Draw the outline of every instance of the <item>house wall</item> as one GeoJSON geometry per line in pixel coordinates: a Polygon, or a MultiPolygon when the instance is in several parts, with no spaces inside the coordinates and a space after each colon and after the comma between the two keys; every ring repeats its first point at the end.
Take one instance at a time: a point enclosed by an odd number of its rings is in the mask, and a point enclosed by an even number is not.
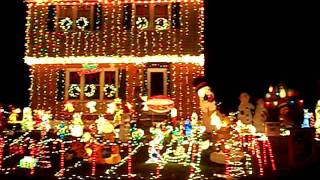
{"type": "MultiPolygon", "coordinates": [[[[81,64],[75,64],[73,65],[35,65],[31,66],[31,77],[32,79],[30,95],[30,104],[33,109],[38,109],[51,110],[56,119],[71,119],[71,114],[63,111],[66,100],[62,97],[60,100],[58,96],[59,92],[57,82],[59,81],[58,74],[60,70],[65,70],[69,68],[81,68],[81,64]]],[[[178,119],[190,116],[192,112],[199,112],[198,99],[195,91],[192,87],[192,80],[197,76],[203,74],[203,67],[198,65],[177,63],[178,64],[170,64],[168,68],[169,72],[169,79],[168,84],[169,89],[168,95],[174,100],[178,113],[178,119]]],[[[113,66],[117,68],[126,70],[126,100],[134,105],[136,101],[134,90],[136,86],[140,95],[146,95],[147,92],[145,78],[146,80],[146,72],[147,66],[144,64],[118,64],[113,66]]],[[[89,114],[88,110],[85,106],[87,101],[75,101],[74,106],[76,110],[84,112],[85,114],[89,114]]],[[[98,113],[104,113],[106,110],[106,101],[98,101],[97,106],[98,113]]],[[[103,65],[99,65],[100,68],[109,68],[111,65],[105,64],[103,65]]]]}
{"type": "Polygon", "coordinates": [[[113,5],[112,3],[102,4],[102,26],[101,30],[85,32],[81,31],[73,32],[50,32],[47,29],[48,13],[48,4],[37,5],[33,3],[28,3],[28,14],[26,30],[26,56],[39,57],[89,56],[112,56],[131,55],[135,56],[154,55],[180,55],[184,54],[199,55],[203,53],[203,47],[201,43],[203,39],[202,35],[203,27],[203,11],[201,1],[183,1],[180,3],[181,23],[181,28],[177,29],[170,29],[165,31],[161,31],[137,30],[133,25],[131,30],[125,30],[122,22],[123,18],[123,5],[113,5]]]}

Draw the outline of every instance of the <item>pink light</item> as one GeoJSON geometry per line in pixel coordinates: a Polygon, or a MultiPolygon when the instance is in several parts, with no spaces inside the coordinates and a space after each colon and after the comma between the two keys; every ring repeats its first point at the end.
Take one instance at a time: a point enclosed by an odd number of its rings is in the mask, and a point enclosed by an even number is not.
{"type": "Polygon", "coordinates": [[[131,156],[132,148],[129,140],[128,145],[128,178],[131,178],[132,176],[132,158],[131,156]]]}
{"type": "Polygon", "coordinates": [[[267,157],[266,148],[267,144],[266,146],[266,141],[264,140],[262,141],[263,145],[263,160],[264,166],[267,166],[267,157]]]}
{"type": "MultiPolygon", "coordinates": [[[[230,159],[228,150],[225,148],[224,149],[225,158],[226,172],[226,177],[230,178],[230,168],[229,163],[230,159]]],[[[222,142],[224,146],[224,141],[222,141],[222,142]]]]}
{"type": "Polygon", "coordinates": [[[271,145],[269,140],[267,140],[267,145],[268,149],[271,162],[272,166],[272,170],[275,171],[276,169],[275,163],[274,160],[274,155],[273,154],[271,145]]]}
{"type": "MultiPolygon", "coordinates": [[[[192,152],[191,161],[193,164],[195,160],[195,153],[196,149],[195,144],[193,144],[192,148],[192,152]]],[[[191,166],[189,172],[191,175],[194,171],[194,170],[193,166],[191,166]]]]}
{"type": "Polygon", "coordinates": [[[59,170],[60,174],[59,173],[60,177],[64,176],[64,154],[65,152],[64,143],[65,142],[61,141],[61,147],[60,162],[60,172],[59,170]]]}
{"type": "Polygon", "coordinates": [[[3,155],[3,153],[4,141],[2,137],[0,139],[0,169],[2,169],[3,155]]]}
{"type": "Polygon", "coordinates": [[[94,142],[93,147],[92,162],[92,171],[91,175],[94,176],[95,176],[96,172],[96,154],[97,148],[95,143],[94,142]]]}
{"type": "Polygon", "coordinates": [[[255,146],[256,156],[258,160],[259,170],[259,175],[262,176],[264,175],[264,169],[263,171],[262,161],[260,153],[260,148],[258,142],[259,141],[255,141],[254,145],[255,143],[255,146]]]}
{"type": "MultiPolygon", "coordinates": [[[[29,140],[31,141],[31,150],[30,154],[32,158],[34,158],[35,152],[35,147],[36,149],[35,143],[33,139],[29,140]]],[[[31,168],[30,175],[34,175],[35,171],[33,165],[31,168]]]]}
{"type": "MultiPolygon", "coordinates": [[[[160,177],[160,163],[158,163],[156,170],[156,176],[158,180],[160,177]]],[[[157,148],[158,154],[160,154],[160,148],[157,148]]],[[[159,159],[157,160],[160,160],[160,156],[156,157],[159,159]]]]}

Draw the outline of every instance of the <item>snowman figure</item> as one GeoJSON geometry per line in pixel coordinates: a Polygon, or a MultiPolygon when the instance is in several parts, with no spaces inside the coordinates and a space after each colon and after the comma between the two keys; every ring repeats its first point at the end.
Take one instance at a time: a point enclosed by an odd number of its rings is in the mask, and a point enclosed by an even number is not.
{"type": "Polygon", "coordinates": [[[253,125],[255,126],[256,130],[256,132],[260,133],[264,133],[265,129],[265,121],[267,120],[268,112],[266,108],[264,106],[264,99],[258,99],[257,102],[257,104],[253,119],[253,125]]]}
{"type": "Polygon", "coordinates": [[[240,96],[240,104],[238,108],[239,111],[238,118],[243,124],[252,124],[253,118],[253,113],[252,113],[254,110],[254,106],[249,102],[250,98],[249,94],[247,93],[242,93],[240,96]]]}
{"type": "Polygon", "coordinates": [[[100,115],[98,119],[95,121],[97,126],[98,132],[98,134],[109,133],[113,133],[114,131],[114,127],[108,120],[103,117],[105,116],[100,115]]]}
{"type": "Polygon", "coordinates": [[[75,137],[81,137],[83,134],[84,125],[82,119],[81,120],[82,113],[74,113],[72,122],[72,126],[71,124],[70,127],[71,135],[75,137]]]}

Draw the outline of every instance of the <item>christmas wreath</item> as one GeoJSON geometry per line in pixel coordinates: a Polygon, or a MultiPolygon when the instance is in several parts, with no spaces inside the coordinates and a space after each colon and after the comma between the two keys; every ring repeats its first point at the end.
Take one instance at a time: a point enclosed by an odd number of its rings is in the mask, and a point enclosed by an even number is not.
{"type": "Polygon", "coordinates": [[[109,98],[115,97],[116,91],[117,90],[115,86],[112,84],[105,84],[104,89],[105,96],[109,98]]]}
{"type": "Polygon", "coordinates": [[[85,30],[85,29],[89,24],[89,22],[87,18],[85,17],[81,17],[77,19],[76,22],[77,28],[83,31],[85,30]]]}
{"type": "Polygon", "coordinates": [[[86,86],[85,84],[84,93],[85,91],[85,96],[89,98],[94,96],[95,92],[96,92],[96,88],[95,84],[87,84],[86,86]],[[89,88],[90,90],[91,91],[88,90],[89,88]]]}
{"type": "Polygon", "coordinates": [[[73,22],[69,17],[67,17],[61,20],[60,21],[59,23],[61,28],[65,31],[67,31],[71,29],[73,22]]]}
{"type": "Polygon", "coordinates": [[[157,18],[155,21],[155,26],[156,30],[161,30],[159,31],[163,30],[167,30],[168,29],[170,25],[168,20],[165,18],[157,18]]]}
{"type": "Polygon", "coordinates": [[[137,28],[143,30],[143,29],[147,29],[149,25],[148,19],[145,17],[138,17],[136,22],[137,28]]]}
{"type": "Polygon", "coordinates": [[[68,93],[70,97],[76,98],[80,96],[80,86],[77,84],[71,84],[69,88],[68,93]]]}

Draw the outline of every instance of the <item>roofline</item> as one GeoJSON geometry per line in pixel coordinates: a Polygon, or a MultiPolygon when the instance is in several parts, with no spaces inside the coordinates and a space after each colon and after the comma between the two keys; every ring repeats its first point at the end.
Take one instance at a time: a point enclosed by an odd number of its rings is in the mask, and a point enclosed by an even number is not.
{"type": "Polygon", "coordinates": [[[167,55],[145,56],[141,57],[129,56],[82,56],[54,57],[32,57],[28,56],[24,58],[25,63],[29,65],[44,64],[77,64],[92,63],[105,64],[109,63],[114,64],[122,64],[133,63],[137,64],[146,63],[190,63],[197,64],[203,67],[205,59],[203,54],[197,56],[187,55],[177,56],[179,55],[167,55]]]}

